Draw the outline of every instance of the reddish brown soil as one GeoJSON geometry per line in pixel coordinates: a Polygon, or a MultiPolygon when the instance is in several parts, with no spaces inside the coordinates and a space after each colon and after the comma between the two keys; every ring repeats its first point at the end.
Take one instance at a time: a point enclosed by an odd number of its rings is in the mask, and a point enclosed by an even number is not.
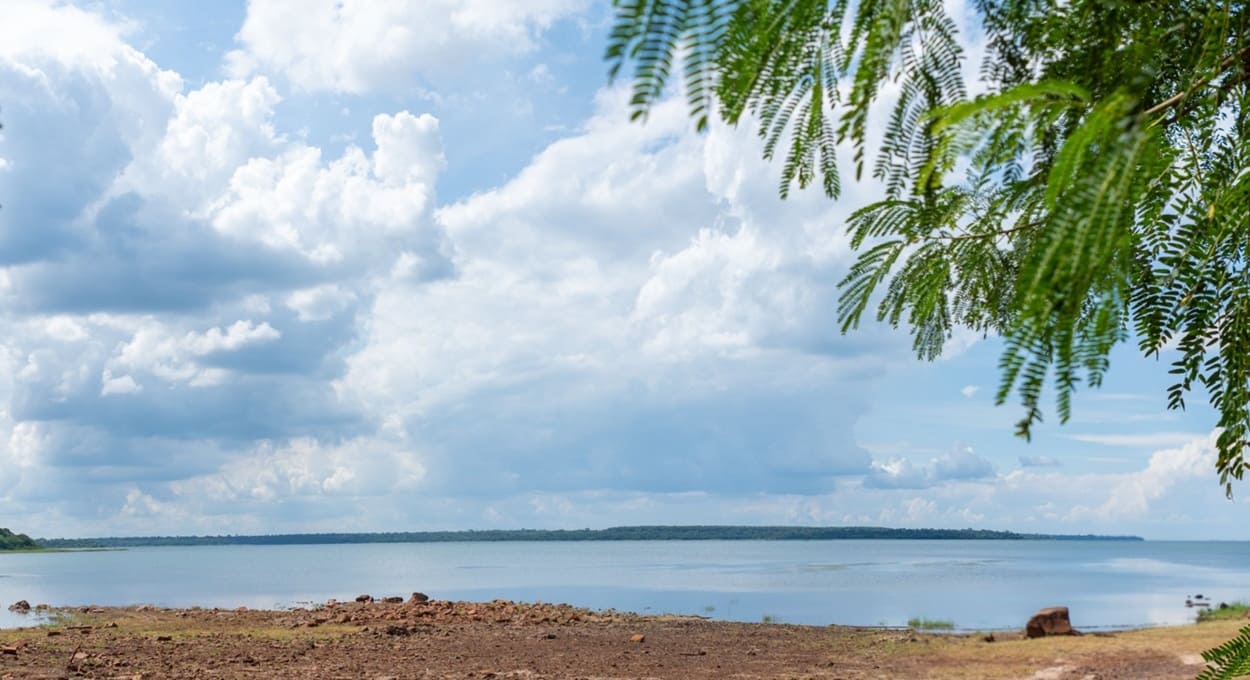
{"type": "Polygon", "coordinates": [[[1192,678],[1201,667],[1198,653],[1234,635],[1237,622],[1106,635],[1027,640],[999,633],[991,643],[981,635],[929,635],[893,630],[714,622],[701,619],[590,612],[561,605],[433,602],[421,603],[332,604],[310,610],[274,611],[132,608],[86,608],[62,611],[59,624],[0,632],[0,678],[369,678],[804,678],[1033,678],[1037,679],[1192,678]]]}

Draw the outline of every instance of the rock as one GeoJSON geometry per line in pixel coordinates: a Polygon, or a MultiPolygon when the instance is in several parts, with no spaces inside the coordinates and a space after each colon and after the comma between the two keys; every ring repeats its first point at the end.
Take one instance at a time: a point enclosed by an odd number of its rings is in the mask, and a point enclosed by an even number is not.
{"type": "Polygon", "coordinates": [[[326,605],[327,608],[331,608],[336,607],[338,603],[335,598],[331,598],[327,600],[326,605]]]}
{"type": "Polygon", "coordinates": [[[995,642],[996,639],[993,633],[990,633],[982,637],[982,641],[989,643],[995,642]]]}
{"type": "Polygon", "coordinates": [[[398,596],[392,596],[383,598],[382,602],[389,604],[399,604],[403,602],[403,598],[398,596]]]}
{"type": "Polygon", "coordinates": [[[63,634],[60,630],[48,630],[46,634],[48,638],[49,637],[59,636],[63,634]]]}
{"type": "Polygon", "coordinates": [[[1032,616],[1026,625],[1025,632],[1027,638],[1035,638],[1053,635],[1071,635],[1076,634],[1070,623],[1068,607],[1052,607],[1040,610],[1032,616]]]}
{"type": "Polygon", "coordinates": [[[168,635],[158,635],[155,639],[159,642],[167,642],[173,640],[172,636],[168,635]]]}
{"type": "Polygon", "coordinates": [[[51,609],[50,605],[42,603],[35,605],[35,611],[47,611],[51,609]]]}
{"type": "Polygon", "coordinates": [[[426,594],[419,592],[413,592],[408,601],[409,604],[415,604],[428,602],[430,598],[426,594]]]}
{"type": "Polygon", "coordinates": [[[645,641],[645,635],[641,634],[635,634],[631,636],[630,641],[636,643],[641,643],[645,641]]]}
{"type": "Polygon", "coordinates": [[[356,597],[355,600],[358,603],[364,603],[366,604],[371,603],[375,600],[371,595],[363,594],[356,597]]]}
{"type": "Polygon", "coordinates": [[[4,647],[0,649],[0,654],[11,656],[16,656],[18,653],[18,649],[15,647],[4,647]]]}
{"type": "Polygon", "coordinates": [[[8,607],[9,610],[17,613],[28,613],[31,609],[30,604],[25,600],[19,600],[8,607]]]}
{"type": "Polygon", "coordinates": [[[149,612],[156,611],[157,608],[153,605],[149,604],[141,604],[135,608],[135,611],[140,612],[149,612]]]}

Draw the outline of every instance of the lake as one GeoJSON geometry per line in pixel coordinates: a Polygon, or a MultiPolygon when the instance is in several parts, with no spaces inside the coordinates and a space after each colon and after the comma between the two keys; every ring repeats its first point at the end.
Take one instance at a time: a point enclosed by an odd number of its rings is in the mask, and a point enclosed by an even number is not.
{"type": "MultiPolygon", "coordinates": [[[[1045,606],[1069,605],[1076,628],[1101,629],[1193,622],[1195,611],[1184,606],[1186,595],[1201,593],[1216,601],[1250,600],[1250,542],[1217,542],[836,540],[832,541],[666,541],[451,543],[162,547],[94,552],[0,554],[0,608],[20,599],[55,605],[133,605],[282,608],[368,594],[405,596],[420,590],[437,599],[544,601],[649,613],[679,613],[742,621],[770,619],[787,623],[903,626],[910,617],[950,620],[961,630],[1020,628],[1032,612],[1045,606]]],[[[0,609],[0,628],[28,624],[31,620],[0,609]]]]}

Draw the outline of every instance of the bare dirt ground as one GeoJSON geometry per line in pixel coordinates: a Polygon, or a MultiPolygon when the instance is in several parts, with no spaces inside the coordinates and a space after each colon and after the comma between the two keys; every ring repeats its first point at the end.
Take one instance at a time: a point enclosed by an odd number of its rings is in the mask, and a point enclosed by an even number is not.
{"type": "Polygon", "coordinates": [[[1193,678],[1203,666],[1199,653],[1232,637],[1243,622],[1235,621],[1117,633],[1027,640],[1018,634],[970,635],[925,634],[894,630],[714,622],[696,618],[643,616],[582,610],[562,605],[431,601],[403,603],[331,603],[311,609],[279,611],[86,607],[59,611],[56,624],[0,632],[0,675],[1,679],[52,678],[367,678],[528,678],[1015,678],[1039,680],[1134,678],[1193,678]]]}

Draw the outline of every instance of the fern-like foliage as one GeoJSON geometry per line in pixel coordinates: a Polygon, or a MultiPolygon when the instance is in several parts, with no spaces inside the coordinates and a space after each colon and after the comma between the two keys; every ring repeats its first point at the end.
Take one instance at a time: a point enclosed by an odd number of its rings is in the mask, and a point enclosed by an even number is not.
{"type": "Polygon", "coordinates": [[[1218,474],[1228,493],[1246,470],[1245,450],[1250,440],[1250,17],[1245,0],[975,0],[985,53],[976,97],[968,97],[957,25],[940,0],[616,0],[616,22],[606,56],[614,76],[631,63],[634,77],[633,115],[641,116],[664,95],[671,75],[680,73],[698,128],[714,110],[730,126],[750,119],[758,128],[764,157],[781,159],[780,194],[819,181],[830,198],[840,194],[839,152],[861,176],[870,142],[869,122],[881,116],[886,125],[870,171],[886,186],[885,198],[854,213],[847,227],[859,257],[843,281],[837,319],[846,332],[868,315],[911,331],[918,356],[936,358],[956,326],[1004,338],[998,402],[1014,398],[1024,408],[1017,432],[1026,438],[1043,415],[1043,395],[1053,393],[1059,421],[1068,419],[1075,390],[1101,384],[1113,346],[1134,337],[1144,353],[1172,359],[1168,407],[1181,409],[1194,389],[1204,390],[1220,415],[1218,474]]]}
{"type": "Polygon", "coordinates": [[[1250,625],[1240,629],[1238,636],[1227,642],[1202,654],[1203,659],[1207,662],[1207,666],[1202,673],[1197,676],[1197,680],[1229,680],[1250,675],[1250,625]]]}

